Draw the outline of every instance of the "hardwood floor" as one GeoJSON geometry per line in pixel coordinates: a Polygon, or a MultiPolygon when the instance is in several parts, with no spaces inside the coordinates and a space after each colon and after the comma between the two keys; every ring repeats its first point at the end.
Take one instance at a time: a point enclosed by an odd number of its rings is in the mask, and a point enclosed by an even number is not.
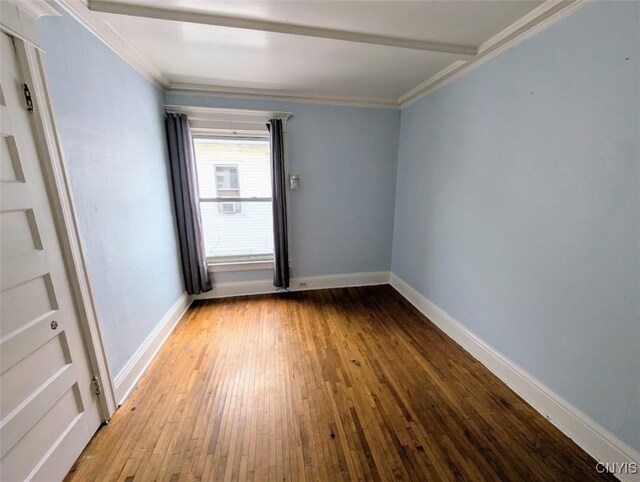
{"type": "Polygon", "coordinates": [[[116,413],[110,423],[97,433],[68,476],[69,481],[99,480],[238,481],[437,480],[533,480],[556,481],[613,480],[596,472],[593,460],[425,318],[389,286],[314,291],[197,302],[176,329],[126,403],[116,413]]]}

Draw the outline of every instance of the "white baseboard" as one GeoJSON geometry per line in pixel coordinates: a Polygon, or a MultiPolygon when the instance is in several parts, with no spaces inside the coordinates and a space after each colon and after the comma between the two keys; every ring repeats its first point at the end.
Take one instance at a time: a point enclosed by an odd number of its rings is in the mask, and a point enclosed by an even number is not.
{"type": "MultiPolygon", "coordinates": [[[[377,285],[389,283],[389,272],[366,272],[360,273],[341,274],[320,276],[291,278],[289,291],[300,291],[320,289],[363,286],[377,285]]],[[[274,287],[271,280],[220,283],[214,284],[213,290],[196,296],[195,299],[207,299],[273,293],[280,291],[274,287]]]]}
{"type": "Polygon", "coordinates": [[[276,292],[272,281],[268,280],[258,280],[256,281],[230,282],[220,283],[214,283],[212,290],[195,296],[194,299],[207,299],[222,298],[238,296],[245,296],[272,293],[276,292]]]}
{"type": "MultiPolygon", "coordinates": [[[[578,409],[574,407],[512,361],[502,355],[489,345],[472,333],[460,323],[392,272],[389,283],[424,315],[504,382],[536,410],[548,419],[566,435],[600,463],[640,464],[640,453],[622,441],[578,409]]],[[[625,481],[640,481],[640,468],[636,474],[615,474],[619,479],[625,481]]]]}
{"type": "Polygon", "coordinates": [[[125,401],[155,356],[179,322],[191,304],[192,299],[187,293],[183,293],[178,299],[148,336],[124,367],[116,376],[114,380],[116,398],[119,406],[125,401]]]}
{"type": "Polygon", "coordinates": [[[364,272],[362,273],[338,274],[332,275],[295,278],[291,279],[291,285],[290,289],[293,291],[300,291],[321,289],[381,285],[389,283],[389,272],[364,272]]]}

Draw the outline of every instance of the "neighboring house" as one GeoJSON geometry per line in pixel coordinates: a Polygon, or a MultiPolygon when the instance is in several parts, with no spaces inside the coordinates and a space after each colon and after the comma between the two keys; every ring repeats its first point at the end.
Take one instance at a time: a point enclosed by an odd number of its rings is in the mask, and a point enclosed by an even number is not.
{"type": "MultiPolygon", "coordinates": [[[[271,198],[269,152],[269,142],[265,140],[245,140],[197,139],[195,143],[199,181],[200,199],[229,198],[271,198]]],[[[271,202],[227,202],[221,203],[202,201],[201,209],[207,257],[254,257],[271,256],[273,252],[272,209],[271,202]]]]}

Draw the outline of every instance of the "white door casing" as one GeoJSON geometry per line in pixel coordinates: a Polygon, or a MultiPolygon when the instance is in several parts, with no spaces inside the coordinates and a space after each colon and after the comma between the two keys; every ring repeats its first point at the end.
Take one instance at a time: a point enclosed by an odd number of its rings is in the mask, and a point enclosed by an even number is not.
{"type": "Polygon", "coordinates": [[[0,320],[0,453],[1,457],[0,478],[8,482],[30,479],[39,480],[61,480],[101,423],[99,400],[94,391],[92,369],[64,260],[30,116],[24,97],[21,72],[13,38],[2,32],[1,37],[0,102],[0,260],[1,265],[0,320]]]}

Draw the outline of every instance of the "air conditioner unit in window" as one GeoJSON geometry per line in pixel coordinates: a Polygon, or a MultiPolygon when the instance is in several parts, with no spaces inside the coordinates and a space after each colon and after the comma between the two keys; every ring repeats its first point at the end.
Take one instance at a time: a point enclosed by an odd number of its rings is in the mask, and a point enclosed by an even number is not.
{"type": "Polygon", "coordinates": [[[224,202],[219,204],[219,212],[225,214],[233,214],[237,213],[241,211],[241,207],[240,203],[234,202],[224,202]]]}

